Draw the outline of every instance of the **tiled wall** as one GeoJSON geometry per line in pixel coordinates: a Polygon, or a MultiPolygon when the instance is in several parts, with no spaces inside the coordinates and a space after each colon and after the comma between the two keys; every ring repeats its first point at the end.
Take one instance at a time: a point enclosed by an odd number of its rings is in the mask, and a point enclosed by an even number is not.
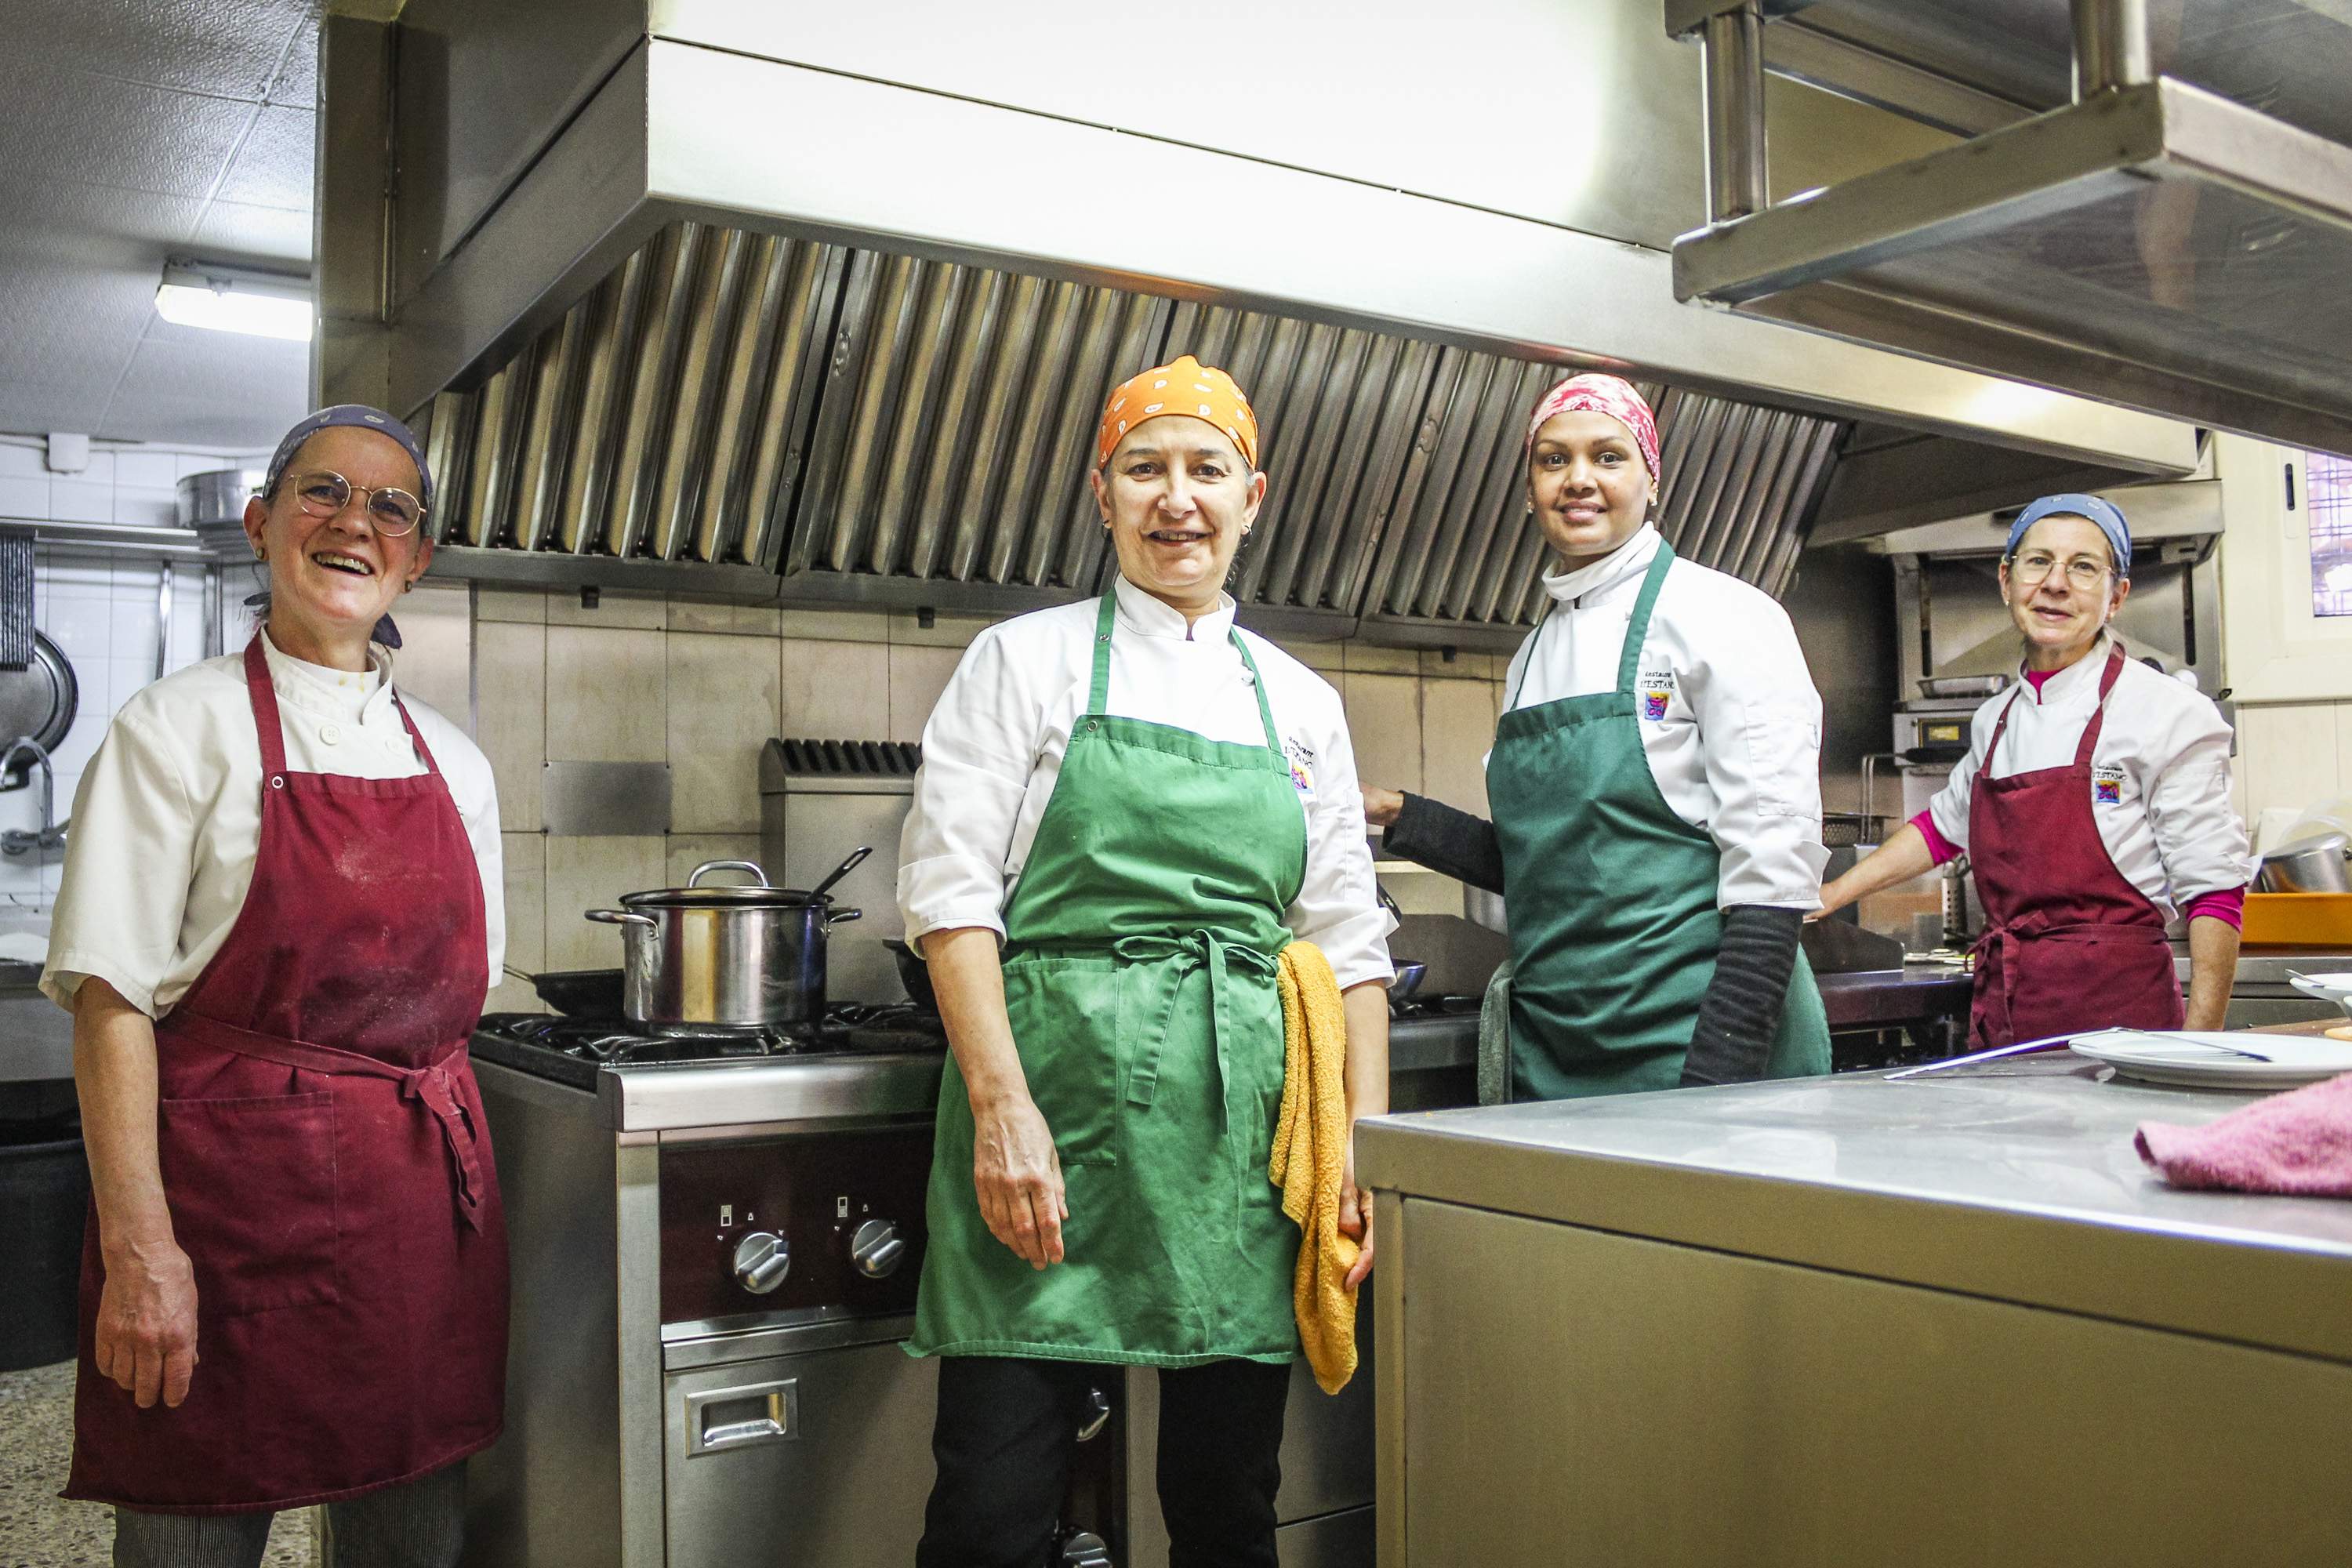
{"type": "Polygon", "coordinates": [[[2306,810],[2352,793],[2352,702],[2242,705],[2236,710],[2238,752],[2233,763],[2235,799],[2259,845],[2282,843],[2284,829],[2306,810]]]}
{"type": "MultiPolygon", "coordinates": [[[[467,712],[499,783],[510,964],[525,972],[607,966],[618,961],[615,933],[579,917],[626,890],[677,882],[702,859],[757,856],[757,755],[774,734],[914,740],[982,620],[943,616],[926,628],[909,613],[789,610],[604,591],[592,610],[574,594],[484,587],[420,591],[399,608],[406,645],[398,665],[401,682],[463,722],[467,712]],[[673,773],[673,831],[665,837],[551,837],[543,834],[539,782],[549,760],[667,762],[673,773]]],[[[1455,658],[1349,644],[1298,644],[1291,649],[1342,690],[1365,778],[1484,810],[1480,760],[1494,731],[1500,661],[1480,654],[1455,658]]],[[[1454,885],[1417,870],[1389,879],[1405,907],[1460,907],[1454,885]]],[[[535,1006],[528,986],[509,980],[490,998],[493,1010],[535,1006]]]]}
{"type": "MultiPolygon", "coordinates": [[[[43,546],[36,549],[36,619],[73,668],[79,689],[78,715],[69,733],[54,752],[56,816],[67,816],[81,774],[117,707],[159,675],[202,658],[202,571],[190,563],[170,565],[130,553],[43,546]],[[162,616],[160,588],[167,570],[173,584],[169,625],[162,616]]],[[[0,520],[170,525],[174,520],[175,481],[184,475],[257,463],[256,456],[186,451],[123,444],[92,447],[86,468],[72,474],[53,474],[46,467],[46,443],[36,437],[0,435],[0,520]]],[[[16,908],[45,909],[56,890],[64,856],[62,850],[0,858],[0,893],[16,908]]],[[[32,829],[39,825],[38,782],[29,787],[0,795],[0,828],[32,829]]]]}

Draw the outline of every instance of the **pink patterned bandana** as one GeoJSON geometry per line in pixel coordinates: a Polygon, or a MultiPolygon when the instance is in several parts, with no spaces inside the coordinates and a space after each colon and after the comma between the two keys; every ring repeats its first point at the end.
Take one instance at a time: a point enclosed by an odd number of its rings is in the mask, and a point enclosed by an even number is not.
{"type": "Polygon", "coordinates": [[[1552,388],[1537,405],[1529,420],[1525,447],[1530,453],[1534,436],[1549,419],[1563,412],[1586,411],[1602,413],[1624,425],[1634,439],[1654,481],[1661,477],[1660,445],[1653,410],[1632,384],[1618,376],[1591,372],[1571,377],[1552,388]]]}

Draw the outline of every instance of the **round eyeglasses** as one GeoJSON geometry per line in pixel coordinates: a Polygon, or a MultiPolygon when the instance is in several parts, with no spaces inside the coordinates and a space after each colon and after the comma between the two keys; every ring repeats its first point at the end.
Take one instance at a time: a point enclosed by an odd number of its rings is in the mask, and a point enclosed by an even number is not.
{"type": "Polygon", "coordinates": [[[320,470],[299,475],[293,481],[294,492],[300,509],[310,516],[323,518],[338,515],[349,506],[354,494],[361,496],[369,522],[379,533],[398,538],[415,531],[424,517],[425,506],[416,497],[399,487],[357,487],[338,472],[320,470]]]}
{"type": "MultiPolygon", "coordinates": [[[[2011,558],[2010,568],[2012,578],[2021,584],[2034,585],[2042,583],[2060,564],[2054,554],[2042,551],[2031,551],[2011,558]]],[[[2112,569],[2088,557],[2078,556],[2063,563],[2066,579],[2075,588],[2088,590],[2097,588],[2110,574],[2112,569]]]]}

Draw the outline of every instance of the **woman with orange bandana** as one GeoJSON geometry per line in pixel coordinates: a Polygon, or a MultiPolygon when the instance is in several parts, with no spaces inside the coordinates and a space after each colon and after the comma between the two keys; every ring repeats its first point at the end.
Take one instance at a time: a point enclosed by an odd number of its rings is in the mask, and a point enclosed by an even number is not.
{"type": "MultiPolygon", "coordinates": [[[[1297,1336],[1292,1283],[1301,1240],[1267,1174],[1286,1066],[1276,956],[1293,941],[1320,947],[1344,994],[1348,1116],[1385,1110],[1389,918],[1378,905],[1348,731],[1337,692],[1268,641],[1237,628],[1223,583],[1265,495],[1254,416],[1232,379],[1187,357],[1125,383],[1106,406],[1092,484],[1118,570],[1104,596],[1004,622],[975,640],[932,713],[902,847],[899,899],[909,938],[927,958],[950,1040],[927,1208],[929,1239],[910,1353],[941,1356],[933,1489],[918,1561],[925,1568],[1030,1568],[1046,1559],[1086,1398],[1103,1364],[1160,1368],[1158,1484],[1174,1564],[1273,1564],[1277,1458],[1297,1336]]],[[[1348,1168],[1339,1228],[1362,1244],[1348,1289],[1371,1267],[1370,1215],[1348,1168]]]]}

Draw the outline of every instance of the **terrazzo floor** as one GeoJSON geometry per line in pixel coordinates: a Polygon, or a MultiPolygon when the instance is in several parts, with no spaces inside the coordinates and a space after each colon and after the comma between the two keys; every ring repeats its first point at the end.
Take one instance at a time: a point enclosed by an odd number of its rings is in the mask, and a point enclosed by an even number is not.
{"type": "MultiPolygon", "coordinates": [[[[56,1495],[67,1475],[70,1449],[73,1363],[0,1374],[0,1568],[110,1568],[113,1531],[111,1510],[102,1506],[61,1500],[56,1495]]],[[[318,1568],[310,1510],[299,1510],[277,1518],[263,1561],[264,1568],[318,1568]]]]}

